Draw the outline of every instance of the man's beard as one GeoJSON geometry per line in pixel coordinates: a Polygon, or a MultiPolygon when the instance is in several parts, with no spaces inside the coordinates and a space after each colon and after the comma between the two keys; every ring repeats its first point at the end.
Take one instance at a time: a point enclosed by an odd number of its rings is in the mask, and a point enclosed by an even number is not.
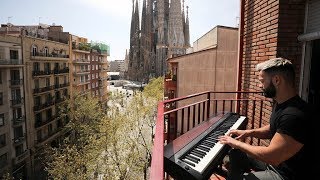
{"type": "Polygon", "coordinates": [[[276,95],[276,89],[272,82],[273,81],[271,81],[269,86],[267,88],[263,89],[264,96],[268,98],[274,98],[276,95]]]}

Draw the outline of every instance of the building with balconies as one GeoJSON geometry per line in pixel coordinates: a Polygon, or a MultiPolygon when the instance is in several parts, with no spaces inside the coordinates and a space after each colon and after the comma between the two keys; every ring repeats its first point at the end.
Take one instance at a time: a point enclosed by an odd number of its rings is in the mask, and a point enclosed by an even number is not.
{"type": "Polygon", "coordinates": [[[91,71],[94,72],[95,79],[91,79],[91,85],[92,95],[98,97],[100,102],[105,102],[107,99],[107,69],[108,65],[107,60],[107,54],[102,52],[98,52],[97,50],[93,49],[92,48],[91,55],[92,59],[91,64],[91,71]]]}
{"type": "Polygon", "coordinates": [[[90,91],[91,87],[91,83],[90,81],[92,77],[91,78],[90,53],[90,47],[88,43],[86,38],[79,37],[74,35],[70,35],[70,42],[72,42],[71,52],[70,54],[72,74],[71,75],[71,80],[72,84],[71,91],[72,96],[77,93],[82,94],[88,94],[90,91]]]}
{"type": "Polygon", "coordinates": [[[62,119],[59,117],[58,106],[73,94],[77,92],[83,94],[89,94],[98,97],[101,103],[107,101],[107,55],[109,55],[109,46],[101,43],[87,43],[87,39],[71,35],[67,32],[63,32],[63,26],[49,26],[41,24],[38,26],[17,26],[10,24],[0,27],[0,131],[0,173],[9,172],[13,174],[16,179],[40,179],[46,176],[41,163],[41,157],[39,153],[44,145],[48,145],[55,146],[64,134],[61,130],[68,120],[67,118],[62,119]]]}
{"type": "Polygon", "coordinates": [[[26,115],[25,108],[24,83],[22,51],[21,38],[8,35],[1,35],[0,38],[0,175],[7,172],[12,173],[13,177],[20,179],[24,179],[28,176],[27,173],[30,166],[29,160],[30,156],[26,140],[27,136],[25,116],[26,115]]]}
{"type": "Polygon", "coordinates": [[[70,38],[70,42],[72,42],[71,53],[71,68],[73,72],[71,75],[72,86],[71,95],[79,94],[84,95],[88,95],[99,98],[99,102],[105,102],[107,98],[107,65],[108,67],[107,58],[108,52],[104,51],[104,49],[101,49],[98,43],[88,43],[87,39],[82,37],[71,35],[70,38]]]}
{"type": "Polygon", "coordinates": [[[41,166],[39,150],[46,144],[51,144],[53,147],[59,140],[59,138],[62,134],[60,130],[66,123],[67,119],[60,119],[58,115],[58,105],[69,97],[70,91],[69,68],[69,45],[64,43],[31,37],[22,36],[22,42],[24,58],[23,57],[25,68],[24,74],[25,92],[25,98],[27,125],[27,140],[29,148],[31,152],[31,161],[33,173],[41,178],[42,166],[41,166]]]}

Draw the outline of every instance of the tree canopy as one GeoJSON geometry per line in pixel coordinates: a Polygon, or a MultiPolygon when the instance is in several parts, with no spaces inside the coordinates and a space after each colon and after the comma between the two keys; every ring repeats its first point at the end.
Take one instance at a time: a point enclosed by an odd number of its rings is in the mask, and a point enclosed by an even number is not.
{"type": "Polygon", "coordinates": [[[120,95],[111,95],[108,99],[108,107],[106,111],[102,108],[97,99],[93,98],[87,98],[83,96],[76,96],[76,98],[69,101],[61,107],[60,116],[65,117],[69,117],[70,121],[66,127],[71,133],[58,148],[48,148],[48,157],[46,168],[50,176],[54,179],[89,179],[99,176],[105,179],[147,179],[148,170],[151,160],[152,139],[153,135],[157,110],[157,102],[163,99],[163,77],[151,80],[149,84],[145,87],[143,92],[134,92],[135,95],[125,101],[124,97],[120,95]]]}

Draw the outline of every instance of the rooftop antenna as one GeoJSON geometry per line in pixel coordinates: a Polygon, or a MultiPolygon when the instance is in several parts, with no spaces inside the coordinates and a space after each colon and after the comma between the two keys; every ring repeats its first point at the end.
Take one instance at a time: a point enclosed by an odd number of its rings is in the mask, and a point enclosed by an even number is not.
{"type": "Polygon", "coordinates": [[[6,17],[8,18],[7,22],[9,25],[10,21],[10,18],[11,20],[12,16],[8,16],[10,17],[6,17]]]}
{"type": "Polygon", "coordinates": [[[236,20],[236,27],[239,27],[240,16],[239,18],[237,15],[236,20]]]}

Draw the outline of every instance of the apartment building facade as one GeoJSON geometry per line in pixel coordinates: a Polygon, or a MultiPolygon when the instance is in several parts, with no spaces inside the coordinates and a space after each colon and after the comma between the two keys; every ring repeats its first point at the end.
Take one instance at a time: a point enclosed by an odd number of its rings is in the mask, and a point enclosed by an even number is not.
{"type": "MultiPolygon", "coordinates": [[[[107,85],[108,85],[107,81],[108,73],[107,75],[108,67],[107,54],[102,52],[98,52],[94,50],[92,52],[92,56],[94,60],[92,64],[95,64],[95,77],[97,77],[96,73],[97,75],[98,73],[98,77],[96,80],[95,88],[96,86],[95,92],[93,92],[91,93],[96,95],[95,96],[99,98],[99,102],[104,103],[106,102],[107,98],[107,85]],[[97,83],[98,81],[98,85],[97,87],[97,83]]],[[[93,83],[90,84],[93,85],[93,83]]]]}
{"type": "Polygon", "coordinates": [[[91,46],[86,38],[80,37],[71,34],[70,38],[70,42],[72,42],[71,53],[71,68],[73,72],[71,76],[72,86],[72,95],[79,94],[83,95],[87,95],[98,98],[100,102],[105,102],[107,99],[107,70],[108,66],[107,59],[107,52],[103,52],[100,48],[96,49],[91,46]]]}
{"type": "MultiPolygon", "coordinates": [[[[165,99],[173,99],[178,97],[182,97],[199,92],[210,91],[236,91],[237,87],[237,71],[238,33],[238,28],[219,26],[214,27],[214,28],[194,42],[194,52],[184,55],[178,57],[174,57],[167,60],[169,69],[164,82],[164,95],[165,99]]],[[[177,118],[182,118],[181,115],[177,115],[176,113],[170,113],[170,115],[165,117],[165,120],[169,122],[172,129],[170,132],[180,134],[181,127],[184,124],[175,124],[177,118]]],[[[216,94],[214,98],[235,98],[235,94],[221,95],[216,94]]],[[[181,107],[189,103],[188,100],[184,102],[180,102],[174,106],[181,107]]],[[[217,109],[217,111],[221,111],[221,109],[217,109]]],[[[169,109],[175,107],[169,107],[169,109]]]]}
{"type": "Polygon", "coordinates": [[[91,88],[91,77],[90,70],[91,72],[90,63],[91,58],[90,55],[90,48],[87,44],[87,39],[71,35],[70,39],[72,43],[70,58],[71,56],[71,68],[73,73],[71,74],[72,90],[71,88],[72,95],[79,94],[88,94],[91,88]]]}
{"type": "Polygon", "coordinates": [[[22,51],[21,38],[10,36],[0,36],[0,174],[11,172],[14,178],[27,178],[27,168],[28,160],[30,157],[30,153],[27,146],[26,135],[27,131],[25,117],[26,114],[25,109],[25,94],[24,92],[22,51]]]}
{"type": "Polygon", "coordinates": [[[10,173],[17,179],[41,179],[46,177],[42,160],[41,161],[43,149],[46,145],[56,147],[66,132],[61,130],[68,121],[68,119],[59,117],[59,110],[58,106],[67,99],[78,93],[97,97],[101,103],[106,102],[107,98],[107,57],[108,53],[103,50],[92,48],[85,38],[78,37],[63,31],[63,26],[27,26],[19,26],[10,25],[0,28],[2,33],[0,33],[0,178],[5,173],[10,173]]]}
{"type": "Polygon", "coordinates": [[[37,171],[37,177],[42,176],[38,172],[43,172],[41,164],[41,148],[46,145],[56,146],[58,139],[62,135],[61,130],[66,123],[66,119],[60,119],[58,109],[59,104],[67,99],[70,93],[69,68],[69,45],[55,41],[23,36],[22,41],[25,69],[24,73],[25,91],[26,96],[25,101],[27,123],[27,139],[29,148],[31,152],[31,167],[34,175],[37,171]]]}

